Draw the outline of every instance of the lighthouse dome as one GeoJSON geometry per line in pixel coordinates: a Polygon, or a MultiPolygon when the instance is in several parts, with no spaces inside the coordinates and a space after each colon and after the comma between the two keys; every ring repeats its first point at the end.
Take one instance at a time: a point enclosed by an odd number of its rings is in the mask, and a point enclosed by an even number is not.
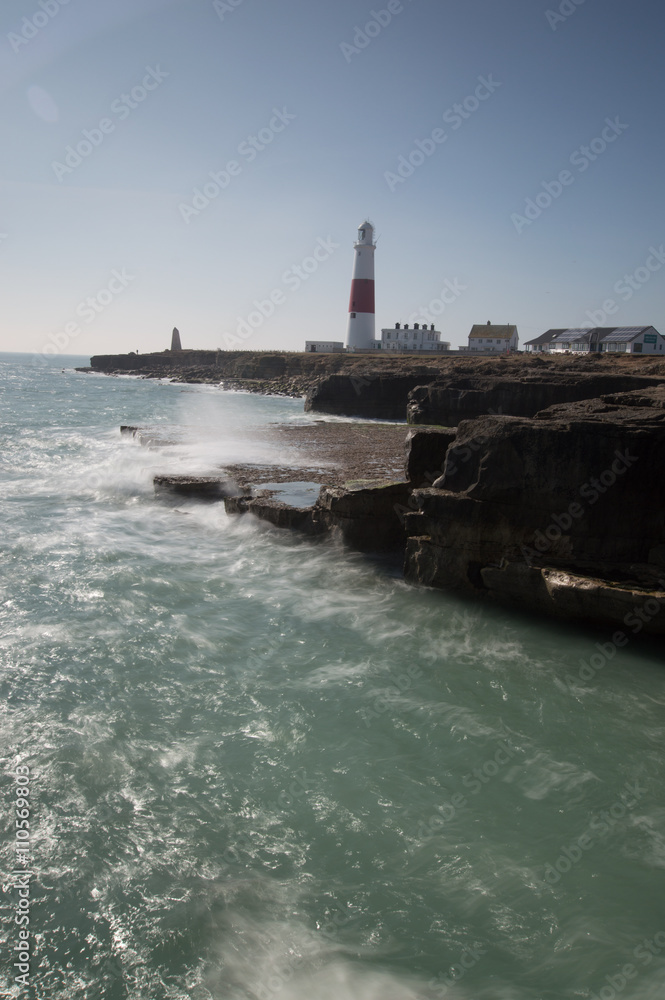
{"type": "Polygon", "coordinates": [[[358,243],[365,245],[373,245],[373,238],[374,228],[369,221],[365,221],[358,227],[358,243]]]}

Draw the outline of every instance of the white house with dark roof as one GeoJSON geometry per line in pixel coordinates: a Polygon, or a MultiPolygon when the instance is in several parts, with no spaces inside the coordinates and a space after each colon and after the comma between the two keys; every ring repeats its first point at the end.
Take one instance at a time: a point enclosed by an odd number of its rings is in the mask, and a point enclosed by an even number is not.
{"type": "Polygon", "coordinates": [[[551,345],[555,339],[557,335],[566,332],[562,327],[555,329],[550,329],[538,337],[526,342],[524,348],[527,353],[549,353],[551,345]]]}
{"type": "Polygon", "coordinates": [[[474,325],[469,335],[468,348],[460,348],[461,351],[491,353],[504,353],[518,350],[519,340],[517,327],[513,325],[496,325],[488,321],[486,325],[474,325]]]}
{"type": "Polygon", "coordinates": [[[550,344],[550,353],[562,353],[567,352],[580,353],[595,352],[599,351],[599,344],[603,335],[610,332],[612,328],[585,328],[571,328],[558,332],[550,344]]]}
{"type": "Polygon", "coordinates": [[[653,326],[646,327],[630,327],[616,328],[602,338],[600,342],[600,351],[605,352],[621,352],[635,354],[659,354],[665,357],[665,338],[657,332],[653,326]]]}

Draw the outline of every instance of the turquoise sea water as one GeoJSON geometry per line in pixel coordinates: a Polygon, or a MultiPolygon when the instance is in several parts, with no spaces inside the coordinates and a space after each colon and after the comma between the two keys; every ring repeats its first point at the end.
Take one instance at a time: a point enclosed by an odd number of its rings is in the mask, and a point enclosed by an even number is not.
{"type": "Polygon", "coordinates": [[[572,1000],[578,998],[661,1000],[665,993],[665,801],[663,790],[665,671],[659,646],[633,639],[610,657],[609,634],[585,632],[409,587],[385,567],[326,542],[313,543],[246,518],[228,518],[220,504],[166,503],[152,492],[153,473],[206,470],[223,461],[280,459],[257,441],[256,429],[270,420],[304,420],[300,401],[224,393],[214,389],[73,373],[71,358],[43,368],[20,356],[0,355],[2,563],[0,701],[3,821],[0,988],[4,996],[128,1000],[266,1000],[572,1000]],[[186,425],[204,445],[146,449],[118,432],[124,423],[186,425]],[[29,780],[29,855],[16,853],[16,786],[23,790],[29,780]],[[29,987],[15,981],[14,954],[28,929],[29,987]],[[29,894],[12,874],[28,856],[29,894]]]}

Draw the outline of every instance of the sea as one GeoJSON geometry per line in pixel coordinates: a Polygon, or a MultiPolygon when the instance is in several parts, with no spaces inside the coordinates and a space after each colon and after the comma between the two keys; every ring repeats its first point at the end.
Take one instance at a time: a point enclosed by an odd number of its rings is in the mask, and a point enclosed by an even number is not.
{"type": "Polygon", "coordinates": [[[661,1000],[665,995],[665,671],[661,646],[630,629],[586,630],[406,584],[396,565],[347,550],[333,540],[310,540],[244,516],[228,516],[222,504],[166,499],[153,491],[154,474],[211,470],[231,461],[286,461],[261,434],[270,423],[307,421],[301,400],[222,391],[218,388],[75,372],[88,358],[0,355],[1,589],[0,736],[3,838],[0,907],[0,996],[52,1000],[602,1000],[661,1000]],[[162,428],[164,439],[148,448],[119,432],[127,424],[162,428]],[[188,440],[168,444],[169,428],[187,429],[188,440]]]}

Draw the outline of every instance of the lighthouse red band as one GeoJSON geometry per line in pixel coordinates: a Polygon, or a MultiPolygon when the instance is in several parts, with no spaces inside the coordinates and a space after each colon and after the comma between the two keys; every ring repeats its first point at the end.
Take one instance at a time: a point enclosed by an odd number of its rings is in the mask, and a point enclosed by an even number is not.
{"type": "Polygon", "coordinates": [[[349,308],[349,312],[357,312],[375,314],[375,284],[373,279],[352,279],[351,294],[349,308]]]}

